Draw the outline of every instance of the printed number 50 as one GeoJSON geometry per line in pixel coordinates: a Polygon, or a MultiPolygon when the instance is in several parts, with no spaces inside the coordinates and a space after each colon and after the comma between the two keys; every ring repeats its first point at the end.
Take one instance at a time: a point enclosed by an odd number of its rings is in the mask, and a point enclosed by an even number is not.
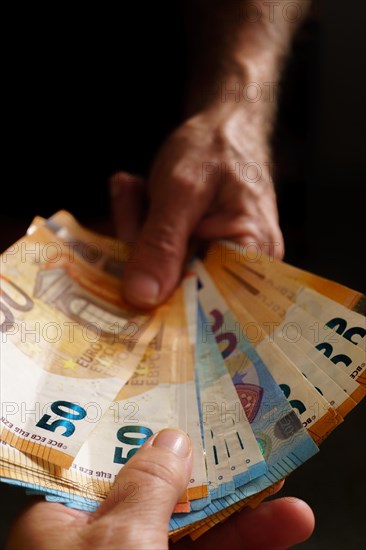
{"type": "Polygon", "coordinates": [[[147,427],[143,426],[129,425],[131,426],[125,426],[120,428],[117,433],[117,437],[120,442],[129,445],[134,445],[136,448],[131,449],[127,452],[126,457],[122,457],[123,451],[123,447],[116,447],[114,455],[114,463],[125,464],[137,451],[140,446],[144,444],[147,439],[153,434],[152,430],[147,427]],[[144,437],[130,437],[125,434],[138,434],[144,437]]]}
{"type": "Polygon", "coordinates": [[[69,438],[75,431],[75,425],[70,421],[82,420],[87,414],[86,410],[77,404],[66,401],[57,401],[51,404],[51,411],[62,418],[49,423],[51,416],[47,414],[43,415],[36,425],[37,426],[52,432],[54,433],[59,426],[66,428],[62,435],[69,438]],[[67,411],[60,407],[62,407],[69,410],[67,411]]]}

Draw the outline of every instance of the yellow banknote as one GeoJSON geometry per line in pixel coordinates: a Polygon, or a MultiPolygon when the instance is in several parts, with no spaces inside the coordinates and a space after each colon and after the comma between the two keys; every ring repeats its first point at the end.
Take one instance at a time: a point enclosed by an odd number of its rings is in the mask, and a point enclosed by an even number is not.
{"type": "Polygon", "coordinates": [[[126,262],[133,262],[133,258],[130,248],[128,244],[114,238],[100,234],[82,226],[71,214],[65,211],[60,211],[48,219],[43,221],[49,231],[53,233],[61,239],[79,259],[84,261],[91,267],[116,278],[120,281],[126,262]]]}
{"type": "Polygon", "coordinates": [[[148,346],[143,358],[129,381],[120,391],[95,429],[81,448],[70,469],[67,470],[55,465],[49,464],[39,458],[30,457],[8,446],[3,448],[0,475],[38,485],[46,489],[63,491],[69,494],[99,501],[106,497],[120,469],[149,437],[165,427],[177,427],[189,433],[195,457],[194,466],[186,494],[182,496],[181,501],[205,498],[207,494],[207,481],[194,380],[193,358],[191,353],[185,317],[184,291],[185,283],[180,287],[163,308],[161,326],[157,335],[148,346]]]}
{"type": "Polygon", "coordinates": [[[131,309],[122,299],[120,283],[117,278],[90,267],[71,250],[69,245],[44,226],[40,226],[1,255],[1,284],[2,391],[1,439],[32,455],[37,456],[64,467],[70,466],[79,449],[101,418],[111,401],[133,373],[147,346],[157,332],[159,325],[159,312],[145,313],[131,309]]]}

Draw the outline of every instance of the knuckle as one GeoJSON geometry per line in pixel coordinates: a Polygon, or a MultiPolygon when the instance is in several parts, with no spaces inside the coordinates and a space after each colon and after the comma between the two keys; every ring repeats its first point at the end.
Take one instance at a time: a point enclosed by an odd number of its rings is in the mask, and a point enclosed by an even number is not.
{"type": "Polygon", "coordinates": [[[181,192],[187,195],[195,194],[197,190],[199,178],[195,177],[195,165],[189,164],[178,163],[174,169],[172,174],[172,178],[173,188],[176,192],[181,192]]]}

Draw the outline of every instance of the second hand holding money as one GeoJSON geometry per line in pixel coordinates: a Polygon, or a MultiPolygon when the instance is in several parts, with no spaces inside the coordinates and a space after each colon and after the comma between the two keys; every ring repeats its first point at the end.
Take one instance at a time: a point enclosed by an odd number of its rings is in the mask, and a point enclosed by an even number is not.
{"type": "MultiPolygon", "coordinates": [[[[167,429],[153,436],[131,459],[119,473],[113,490],[102,506],[92,515],[69,508],[57,503],[35,502],[20,516],[13,527],[8,543],[7,549],[51,547],[82,549],[91,545],[95,548],[168,548],[167,525],[175,504],[189,481],[192,465],[192,451],[189,439],[183,432],[167,429]],[[151,502],[157,505],[151,508],[151,502]]],[[[205,549],[228,544],[233,550],[245,547],[252,550],[264,548],[268,550],[287,548],[308,538],[314,527],[314,519],[311,509],[304,503],[296,499],[283,498],[260,505],[256,510],[246,510],[236,515],[224,524],[216,527],[196,542],[182,540],[173,546],[178,549],[195,548],[205,549]]]]}

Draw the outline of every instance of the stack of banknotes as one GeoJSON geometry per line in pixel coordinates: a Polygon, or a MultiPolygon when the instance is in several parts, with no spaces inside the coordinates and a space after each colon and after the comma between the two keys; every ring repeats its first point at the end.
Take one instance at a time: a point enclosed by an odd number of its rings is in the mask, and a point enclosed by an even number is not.
{"type": "Polygon", "coordinates": [[[180,285],[166,303],[151,312],[132,309],[123,299],[121,290],[122,272],[127,261],[133,261],[128,245],[82,228],[71,215],[62,210],[47,220],[35,217],[26,235],[1,256],[1,370],[0,475],[3,482],[24,486],[30,494],[44,495],[47,500],[93,512],[110,491],[117,473],[152,434],[165,427],[177,427],[189,433],[194,451],[193,475],[170,520],[170,535],[175,540],[189,533],[194,539],[244,506],[255,506],[270,493],[271,487],[316,454],[320,445],[366,394],[366,299],[362,294],[274,259],[252,244],[245,247],[225,242],[213,244],[203,259],[190,262],[180,285]]]}

